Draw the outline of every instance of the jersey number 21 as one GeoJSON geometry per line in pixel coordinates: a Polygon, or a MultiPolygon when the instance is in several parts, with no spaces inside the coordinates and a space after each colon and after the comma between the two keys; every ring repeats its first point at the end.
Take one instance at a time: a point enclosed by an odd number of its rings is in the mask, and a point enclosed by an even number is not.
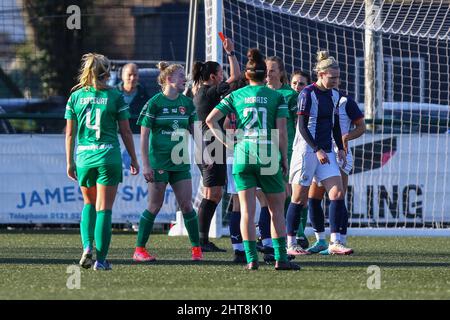
{"type": "Polygon", "coordinates": [[[245,125],[245,136],[258,136],[258,130],[260,136],[267,136],[267,112],[266,108],[260,107],[259,108],[253,107],[248,107],[243,110],[243,116],[248,117],[251,113],[251,118],[249,122],[245,125]],[[260,124],[261,128],[258,128],[258,112],[263,116],[260,120],[260,124]]]}

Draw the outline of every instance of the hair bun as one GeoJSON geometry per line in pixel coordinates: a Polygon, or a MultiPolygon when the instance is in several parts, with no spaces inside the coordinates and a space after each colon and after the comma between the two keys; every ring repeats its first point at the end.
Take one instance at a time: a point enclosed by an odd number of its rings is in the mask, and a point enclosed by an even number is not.
{"type": "Polygon", "coordinates": [[[161,71],[165,70],[168,66],[169,68],[169,63],[165,61],[162,61],[157,64],[157,68],[161,71]]]}
{"type": "Polygon", "coordinates": [[[317,54],[317,62],[320,62],[329,58],[330,55],[329,55],[328,51],[324,50],[320,51],[318,51],[317,54]]]}
{"type": "Polygon", "coordinates": [[[264,57],[263,56],[257,48],[250,48],[247,53],[247,57],[249,61],[257,62],[261,62],[264,61],[264,57]]]}

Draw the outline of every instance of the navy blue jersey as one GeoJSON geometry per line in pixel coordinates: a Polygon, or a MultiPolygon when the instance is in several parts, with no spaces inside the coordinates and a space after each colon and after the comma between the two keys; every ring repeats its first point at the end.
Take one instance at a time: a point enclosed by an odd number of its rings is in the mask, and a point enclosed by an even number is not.
{"type": "MultiPolygon", "coordinates": [[[[332,148],[332,140],[334,121],[334,117],[338,112],[338,104],[340,96],[339,92],[334,89],[322,91],[314,84],[311,84],[303,89],[298,98],[297,109],[298,107],[297,115],[305,115],[309,117],[308,123],[307,127],[315,141],[318,147],[326,152],[331,152],[332,148]]],[[[308,151],[314,151],[304,140],[297,127],[294,145],[298,148],[308,151]]]]}

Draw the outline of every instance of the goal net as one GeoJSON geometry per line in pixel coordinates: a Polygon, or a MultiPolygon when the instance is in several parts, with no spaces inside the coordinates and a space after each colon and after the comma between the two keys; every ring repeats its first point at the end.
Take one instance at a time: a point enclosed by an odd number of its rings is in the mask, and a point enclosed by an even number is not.
{"type": "Polygon", "coordinates": [[[364,135],[350,144],[354,159],[354,168],[350,175],[346,199],[353,234],[362,233],[393,234],[447,234],[450,221],[450,204],[447,200],[450,195],[450,139],[449,122],[450,88],[450,2],[446,0],[342,0],[269,1],[243,0],[211,1],[205,0],[206,57],[227,64],[227,59],[223,58],[217,32],[222,31],[235,42],[236,54],[241,66],[245,65],[247,48],[257,47],[267,56],[278,56],[284,61],[287,71],[301,70],[312,73],[317,51],[325,49],[339,61],[341,73],[340,87],[357,101],[366,118],[367,130],[364,135]]]}

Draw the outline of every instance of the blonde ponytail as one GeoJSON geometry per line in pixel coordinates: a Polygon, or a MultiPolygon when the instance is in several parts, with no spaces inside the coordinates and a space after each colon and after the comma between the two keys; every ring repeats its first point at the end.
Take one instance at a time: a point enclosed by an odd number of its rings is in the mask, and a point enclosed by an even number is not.
{"type": "Polygon", "coordinates": [[[110,87],[106,83],[110,75],[110,71],[111,65],[109,59],[105,56],[100,54],[94,53],[87,53],[89,54],[84,54],[81,60],[81,67],[79,73],[78,80],[78,84],[72,88],[72,91],[82,88],[93,87],[97,90],[102,90],[110,87]]]}

